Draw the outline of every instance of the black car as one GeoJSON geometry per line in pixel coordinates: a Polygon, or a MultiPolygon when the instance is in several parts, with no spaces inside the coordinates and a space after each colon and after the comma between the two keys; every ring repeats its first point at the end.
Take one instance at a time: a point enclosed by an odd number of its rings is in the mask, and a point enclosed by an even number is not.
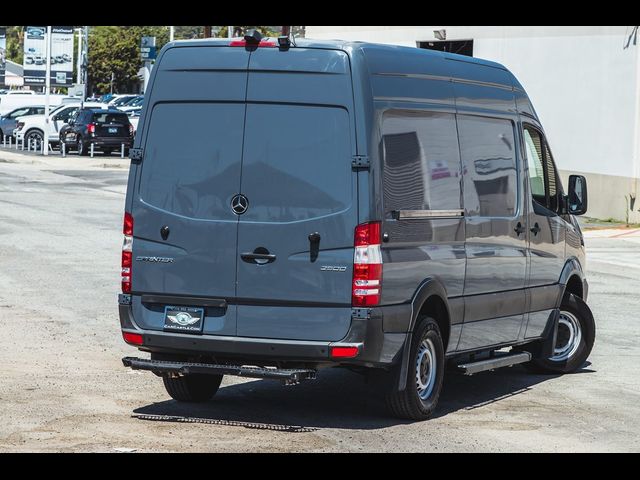
{"type": "Polygon", "coordinates": [[[113,109],[84,108],[79,110],[75,116],[71,118],[69,123],[60,130],[60,142],[65,144],[66,151],[73,149],[78,151],[79,155],[87,155],[90,151],[92,142],[94,145],[94,149],[102,151],[104,155],[108,155],[114,150],[119,150],[124,146],[126,156],[133,142],[134,130],[126,113],[113,109]]]}

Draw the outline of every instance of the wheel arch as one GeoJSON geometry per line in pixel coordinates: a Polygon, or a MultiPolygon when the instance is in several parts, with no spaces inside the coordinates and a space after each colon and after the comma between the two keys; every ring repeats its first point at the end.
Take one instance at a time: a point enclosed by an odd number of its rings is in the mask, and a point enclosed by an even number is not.
{"type": "Polygon", "coordinates": [[[451,332],[451,316],[446,291],[442,283],[435,278],[429,278],[422,282],[416,291],[411,301],[412,309],[412,313],[408,331],[403,347],[402,359],[399,371],[399,391],[406,389],[406,381],[410,350],[413,334],[418,318],[422,315],[426,314],[433,317],[438,324],[443,341],[443,347],[446,351],[451,332]]]}
{"type": "Polygon", "coordinates": [[[44,141],[44,132],[41,128],[34,126],[32,126],[25,130],[24,137],[26,138],[30,133],[35,132],[39,133],[42,137],[44,141]]]}
{"type": "Polygon", "coordinates": [[[588,290],[588,286],[582,266],[576,257],[574,257],[567,260],[560,276],[559,283],[562,287],[560,297],[558,301],[561,302],[566,293],[571,293],[586,301],[588,290]]]}

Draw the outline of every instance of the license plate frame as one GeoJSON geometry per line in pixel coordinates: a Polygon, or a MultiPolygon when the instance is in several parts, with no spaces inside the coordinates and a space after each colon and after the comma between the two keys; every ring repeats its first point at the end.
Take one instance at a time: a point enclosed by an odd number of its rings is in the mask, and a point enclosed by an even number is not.
{"type": "Polygon", "coordinates": [[[204,307],[192,307],[184,306],[166,305],[164,311],[164,317],[163,330],[177,333],[202,334],[204,319],[204,307]]]}

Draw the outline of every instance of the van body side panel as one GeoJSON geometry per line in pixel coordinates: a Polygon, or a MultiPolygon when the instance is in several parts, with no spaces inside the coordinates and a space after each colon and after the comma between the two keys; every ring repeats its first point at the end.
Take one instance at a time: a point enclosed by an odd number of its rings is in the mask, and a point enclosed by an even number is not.
{"type": "Polygon", "coordinates": [[[450,61],[454,83],[456,98],[459,140],[464,173],[463,185],[465,210],[467,267],[464,287],[465,303],[465,320],[458,349],[467,350],[517,340],[526,310],[525,280],[527,263],[526,222],[524,199],[524,180],[519,152],[515,101],[508,72],[497,68],[474,65],[460,61],[450,61]],[[482,304],[493,308],[479,308],[482,304]]]}
{"type": "Polygon", "coordinates": [[[496,112],[508,112],[512,114],[516,112],[516,105],[512,85],[511,74],[504,69],[486,66],[461,60],[454,60],[448,59],[447,66],[453,81],[456,98],[456,104],[459,110],[484,110],[496,112]]]}
{"type": "Polygon", "coordinates": [[[385,110],[382,116],[382,149],[384,156],[383,175],[384,232],[389,234],[389,241],[383,244],[383,283],[382,304],[394,304],[410,302],[418,286],[428,277],[438,278],[445,288],[448,296],[462,296],[465,263],[464,242],[464,219],[460,216],[447,217],[446,211],[461,211],[460,180],[461,176],[454,114],[446,111],[431,109],[412,104],[409,108],[394,108],[385,110]],[[422,212],[426,215],[434,214],[437,218],[406,218],[402,216],[404,211],[422,212]]]}
{"type": "Polygon", "coordinates": [[[241,191],[249,201],[249,209],[239,217],[237,282],[238,336],[285,339],[338,341],[345,336],[351,324],[351,283],[353,271],[353,236],[357,220],[357,176],[350,165],[355,151],[355,135],[350,70],[347,56],[343,51],[295,49],[284,51],[273,49],[259,49],[252,53],[249,70],[241,191]],[[267,250],[276,257],[273,262],[261,264],[245,260],[243,254],[267,250]],[[309,237],[318,233],[319,241],[313,244],[309,237]],[[265,300],[274,306],[264,307],[265,300]]]}
{"type": "MultiPolygon", "coordinates": [[[[383,266],[382,305],[405,304],[410,302],[419,286],[428,278],[435,279],[445,287],[447,297],[458,297],[457,305],[462,305],[465,263],[464,240],[464,220],[462,216],[448,216],[447,211],[461,212],[461,169],[456,131],[454,93],[447,73],[445,60],[440,56],[423,55],[419,52],[398,56],[396,47],[380,47],[374,51],[365,49],[375,109],[375,127],[372,135],[375,139],[376,162],[373,169],[378,187],[378,203],[383,221],[383,231],[389,235],[389,241],[382,244],[383,266]],[[404,218],[401,212],[411,210],[423,213],[423,218],[404,218]]],[[[456,348],[464,308],[451,309],[451,332],[448,351],[456,348]]],[[[404,327],[405,332],[409,324],[395,321],[384,324],[385,332],[404,327]]]]}

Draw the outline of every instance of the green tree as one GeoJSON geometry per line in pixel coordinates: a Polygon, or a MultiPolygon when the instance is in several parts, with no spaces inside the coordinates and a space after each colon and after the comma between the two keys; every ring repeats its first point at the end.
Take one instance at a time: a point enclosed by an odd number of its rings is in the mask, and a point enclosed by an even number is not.
{"type": "Polygon", "coordinates": [[[7,38],[6,36],[7,45],[6,58],[14,62],[21,64],[23,63],[23,50],[24,30],[24,26],[7,26],[7,38]]]}
{"type": "Polygon", "coordinates": [[[131,92],[139,82],[138,72],[143,63],[140,57],[140,42],[142,36],[156,36],[156,50],[161,49],[164,44],[168,42],[169,36],[168,27],[160,26],[96,26],[89,29],[88,63],[88,93],[109,93],[111,86],[111,81],[113,73],[113,93],[131,92]]]}

